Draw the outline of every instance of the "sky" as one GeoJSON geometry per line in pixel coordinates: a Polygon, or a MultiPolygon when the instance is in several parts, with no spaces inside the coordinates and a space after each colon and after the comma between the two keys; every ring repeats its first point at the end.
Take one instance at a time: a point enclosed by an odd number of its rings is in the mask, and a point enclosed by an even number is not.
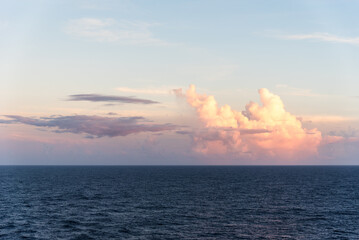
{"type": "Polygon", "coordinates": [[[355,165],[359,164],[359,54],[358,1],[287,1],[283,0],[259,1],[229,1],[195,0],[191,1],[89,0],[68,1],[52,0],[0,1],[0,165],[355,165]]]}

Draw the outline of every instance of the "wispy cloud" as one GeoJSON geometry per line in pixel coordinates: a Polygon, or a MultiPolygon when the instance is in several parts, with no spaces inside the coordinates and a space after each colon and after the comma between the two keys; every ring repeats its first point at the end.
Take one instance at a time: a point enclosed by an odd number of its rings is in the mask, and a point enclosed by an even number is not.
{"type": "Polygon", "coordinates": [[[186,135],[187,135],[207,134],[214,130],[217,132],[221,131],[228,132],[237,132],[241,134],[242,135],[259,134],[266,133],[270,133],[270,131],[266,129],[240,129],[232,128],[220,127],[216,127],[214,128],[210,128],[212,129],[205,128],[194,130],[188,131],[190,130],[180,130],[176,131],[177,134],[186,135]]]}
{"type": "Polygon", "coordinates": [[[74,95],[69,95],[69,97],[68,101],[82,101],[101,102],[117,102],[122,103],[141,104],[154,104],[158,103],[158,102],[146,99],[142,99],[133,97],[115,96],[108,95],[94,94],[78,94],[74,95]]]}
{"type": "Polygon", "coordinates": [[[290,95],[294,96],[313,97],[329,97],[334,95],[321,94],[312,92],[312,89],[308,89],[292,87],[285,84],[277,84],[276,87],[277,89],[282,90],[283,90],[282,94],[290,95]]]}
{"type": "Polygon", "coordinates": [[[171,90],[169,90],[173,88],[169,88],[134,88],[122,87],[115,88],[118,90],[118,91],[128,93],[142,94],[155,95],[166,95],[171,94],[171,90]]]}
{"type": "Polygon", "coordinates": [[[177,126],[170,124],[154,124],[142,117],[120,117],[114,118],[108,117],[81,115],[47,117],[37,118],[25,117],[17,115],[4,115],[10,120],[1,120],[0,123],[11,124],[20,123],[40,127],[55,128],[55,132],[60,133],[67,132],[79,134],[85,133],[93,137],[109,137],[124,136],[144,132],[159,132],[177,129],[177,126]]]}
{"type": "Polygon", "coordinates": [[[347,122],[356,121],[359,119],[352,117],[347,117],[336,115],[304,115],[300,117],[300,120],[304,122],[308,122],[325,123],[336,123],[347,122]]]}
{"type": "Polygon", "coordinates": [[[359,37],[344,37],[331,34],[327,33],[313,33],[309,34],[298,34],[281,36],[286,39],[297,40],[315,40],[329,42],[345,43],[349,44],[353,44],[358,45],[359,43],[359,37]]]}
{"type": "Polygon", "coordinates": [[[107,115],[113,116],[118,114],[113,112],[108,112],[107,115]]]}
{"type": "Polygon", "coordinates": [[[153,34],[149,29],[159,24],[155,24],[137,21],[117,21],[111,18],[102,19],[94,18],[82,18],[78,19],[70,20],[65,28],[65,32],[70,35],[76,37],[99,42],[114,42],[122,44],[133,45],[170,45],[170,44],[153,36],[153,34]]]}

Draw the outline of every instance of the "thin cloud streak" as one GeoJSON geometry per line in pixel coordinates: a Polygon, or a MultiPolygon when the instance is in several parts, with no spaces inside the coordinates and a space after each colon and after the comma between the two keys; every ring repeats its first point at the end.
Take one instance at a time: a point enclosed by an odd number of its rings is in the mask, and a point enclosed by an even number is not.
{"type": "Polygon", "coordinates": [[[140,94],[157,95],[167,95],[171,94],[171,88],[134,88],[122,87],[118,87],[117,90],[121,92],[130,93],[140,94]]]}
{"type": "Polygon", "coordinates": [[[115,96],[108,95],[94,94],[78,94],[74,95],[69,95],[69,99],[66,101],[82,101],[101,102],[117,102],[122,103],[141,104],[154,104],[158,103],[158,102],[150,100],[137,98],[133,97],[115,96]]]}
{"type": "Polygon", "coordinates": [[[278,84],[277,83],[276,88],[280,90],[284,90],[282,94],[290,95],[294,96],[309,97],[331,97],[334,95],[323,94],[315,93],[311,90],[313,89],[308,89],[292,87],[285,84],[278,84]]]}
{"type": "Polygon", "coordinates": [[[359,37],[343,37],[334,35],[327,33],[314,33],[310,34],[301,34],[289,35],[283,36],[283,38],[293,40],[315,40],[329,42],[345,43],[350,44],[358,45],[359,43],[359,37]]]}
{"type": "Polygon", "coordinates": [[[193,135],[199,133],[206,133],[210,131],[211,130],[221,131],[230,132],[238,132],[242,135],[255,134],[270,133],[270,131],[266,129],[244,129],[228,128],[218,127],[214,127],[210,129],[207,128],[203,128],[198,130],[187,131],[189,130],[180,130],[176,131],[177,134],[186,135],[193,135]]]}
{"type": "Polygon", "coordinates": [[[127,136],[127,135],[145,132],[156,132],[169,131],[177,129],[177,126],[172,124],[153,124],[143,117],[119,117],[115,118],[96,116],[80,115],[47,117],[37,118],[25,117],[17,115],[4,115],[11,120],[2,120],[0,123],[10,124],[14,124],[18,123],[40,127],[56,128],[55,133],[62,133],[66,132],[78,134],[88,134],[90,136],[99,138],[102,137],[108,137],[127,136]]]}
{"type": "Polygon", "coordinates": [[[309,122],[326,123],[338,123],[345,122],[358,121],[359,119],[357,118],[351,117],[347,117],[336,115],[302,115],[300,118],[301,121],[305,122],[309,122]]]}
{"type": "Polygon", "coordinates": [[[149,23],[137,21],[117,21],[111,18],[102,19],[96,18],[82,18],[80,19],[74,19],[69,21],[66,26],[65,31],[68,35],[92,41],[101,42],[110,42],[122,44],[127,45],[154,45],[163,46],[172,45],[164,41],[154,37],[152,32],[150,30],[151,27],[158,25],[158,24],[149,23]]]}

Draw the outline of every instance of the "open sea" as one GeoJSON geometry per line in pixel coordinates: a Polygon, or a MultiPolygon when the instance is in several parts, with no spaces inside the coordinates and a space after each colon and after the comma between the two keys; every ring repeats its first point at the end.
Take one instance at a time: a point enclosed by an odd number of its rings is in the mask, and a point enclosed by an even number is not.
{"type": "Polygon", "coordinates": [[[347,166],[50,166],[1,166],[0,171],[0,239],[306,239],[359,239],[359,167],[347,166]]]}

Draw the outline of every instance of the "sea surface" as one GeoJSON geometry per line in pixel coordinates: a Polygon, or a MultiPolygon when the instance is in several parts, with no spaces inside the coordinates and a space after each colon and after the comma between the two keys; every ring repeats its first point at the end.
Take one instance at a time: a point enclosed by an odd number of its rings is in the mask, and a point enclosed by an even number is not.
{"type": "Polygon", "coordinates": [[[359,239],[359,167],[346,166],[174,166],[9,166],[1,166],[0,171],[0,239],[306,239],[359,239]]]}

